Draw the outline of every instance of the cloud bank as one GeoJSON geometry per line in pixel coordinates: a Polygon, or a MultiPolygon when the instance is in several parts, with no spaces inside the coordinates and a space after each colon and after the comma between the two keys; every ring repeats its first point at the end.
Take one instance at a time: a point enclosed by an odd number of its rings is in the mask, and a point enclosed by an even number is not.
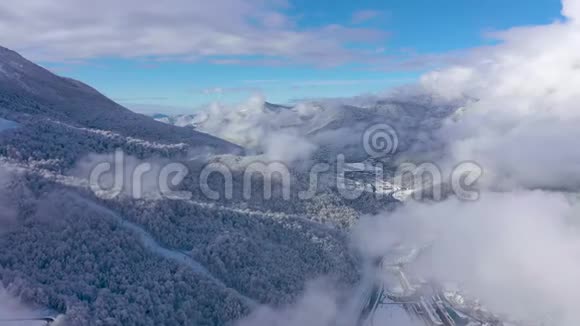
{"type": "Polygon", "coordinates": [[[173,0],[161,2],[148,2],[146,7],[140,0],[117,1],[113,0],[93,1],[66,0],[50,3],[40,0],[24,1],[8,0],[0,3],[0,36],[4,45],[15,49],[33,59],[48,61],[79,60],[110,56],[139,57],[162,60],[166,59],[197,60],[210,57],[217,63],[242,63],[285,64],[292,62],[326,65],[332,65],[347,62],[364,53],[347,48],[347,42],[370,43],[384,39],[386,33],[376,30],[350,27],[334,24],[306,29],[298,28],[294,18],[285,12],[291,5],[284,0],[227,0],[205,1],[173,0]],[[254,56],[264,56],[260,60],[254,56]]]}
{"type": "Polygon", "coordinates": [[[431,92],[449,99],[462,97],[471,99],[441,131],[439,136],[448,144],[450,163],[466,160],[475,160],[486,169],[488,184],[502,189],[515,187],[561,189],[577,189],[580,185],[580,151],[575,150],[580,131],[577,127],[580,123],[580,89],[580,47],[579,0],[565,0],[562,12],[566,19],[549,25],[515,28],[493,34],[501,43],[496,46],[474,50],[461,64],[427,74],[421,78],[422,85],[431,92]]]}
{"type": "Polygon", "coordinates": [[[577,198],[568,198],[562,194],[537,191],[523,191],[511,193],[484,193],[480,202],[470,203],[451,200],[431,205],[411,203],[391,214],[365,219],[355,232],[356,243],[367,254],[375,256],[382,254],[395,243],[415,246],[432,242],[428,255],[415,263],[414,270],[425,279],[436,280],[444,284],[451,282],[458,284],[468,293],[478,298],[494,312],[507,315],[512,319],[566,326],[578,325],[580,318],[576,305],[580,297],[580,284],[576,275],[580,268],[580,224],[577,219],[580,207],[577,198]]]}
{"type": "Polygon", "coordinates": [[[451,166],[465,160],[477,161],[485,171],[480,200],[476,202],[462,202],[453,198],[437,203],[408,202],[396,210],[363,219],[353,232],[353,243],[368,257],[380,257],[399,244],[415,247],[431,243],[429,254],[423,256],[410,267],[425,279],[457,284],[470,295],[477,298],[492,311],[513,320],[522,320],[535,324],[574,326],[580,324],[580,314],[576,306],[580,299],[580,285],[577,274],[580,269],[580,204],[578,195],[580,188],[580,152],[575,148],[580,132],[580,32],[580,0],[563,0],[562,14],[566,18],[548,25],[521,27],[494,33],[497,45],[472,50],[453,65],[424,75],[418,88],[436,98],[464,104],[451,118],[445,119],[436,135],[445,152],[434,153],[433,157],[442,157],[440,164],[451,166]]]}
{"type": "Polygon", "coordinates": [[[276,309],[265,306],[260,307],[247,317],[239,321],[235,326],[254,326],[258,325],[281,326],[331,326],[336,324],[340,309],[337,292],[330,285],[323,282],[313,282],[306,290],[303,296],[295,304],[276,309]]]}
{"type": "Polygon", "coordinates": [[[576,275],[580,268],[580,254],[579,203],[577,193],[580,189],[580,156],[575,144],[579,135],[580,115],[580,64],[580,24],[580,0],[564,0],[562,12],[566,19],[548,25],[515,28],[492,34],[500,41],[498,45],[474,50],[459,63],[439,71],[430,72],[421,78],[421,87],[435,96],[449,100],[463,99],[464,104],[436,133],[445,147],[442,163],[451,166],[465,160],[476,161],[485,171],[480,200],[476,202],[463,202],[451,199],[438,203],[409,202],[396,211],[363,220],[355,232],[356,244],[369,256],[381,256],[396,244],[402,243],[412,247],[432,243],[431,250],[413,266],[416,273],[444,284],[450,282],[458,284],[470,294],[480,299],[490,310],[513,319],[540,324],[571,326],[580,324],[580,315],[574,304],[580,300],[580,284],[576,275]]]}
{"type": "Polygon", "coordinates": [[[240,145],[259,154],[263,155],[265,160],[274,161],[281,161],[289,163],[299,160],[306,160],[317,149],[317,145],[303,134],[299,127],[301,114],[295,114],[295,111],[284,107],[274,107],[267,104],[262,96],[256,95],[251,97],[244,103],[234,106],[225,105],[218,103],[214,103],[206,110],[195,116],[198,130],[214,135],[240,145]]]}

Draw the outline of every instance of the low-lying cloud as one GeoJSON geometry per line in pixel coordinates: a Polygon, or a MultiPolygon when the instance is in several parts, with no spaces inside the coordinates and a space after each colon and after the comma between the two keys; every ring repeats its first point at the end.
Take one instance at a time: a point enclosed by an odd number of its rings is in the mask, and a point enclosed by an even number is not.
{"type": "MultiPolygon", "coordinates": [[[[580,203],[577,193],[580,188],[580,151],[576,150],[580,121],[580,35],[580,0],[564,0],[562,12],[565,18],[548,25],[521,27],[494,33],[500,44],[473,50],[458,63],[447,68],[424,75],[416,88],[443,102],[464,103],[450,118],[441,120],[441,126],[433,136],[442,147],[429,149],[441,165],[450,166],[465,160],[477,162],[485,171],[479,202],[463,202],[452,198],[436,203],[408,202],[397,210],[362,219],[353,232],[354,245],[368,258],[380,257],[401,244],[415,248],[429,244],[429,250],[408,268],[425,278],[444,284],[455,283],[469,295],[477,298],[491,311],[512,320],[522,320],[537,324],[572,326],[580,324],[580,314],[576,306],[580,299],[580,285],[577,274],[580,269],[580,203]]],[[[287,309],[278,316],[285,316],[287,309]]]]}
{"type": "Polygon", "coordinates": [[[306,160],[319,147],[301,131],[302,122],[301,118],[306,116],[308,112],[299,112],[284,109],[278,110],[271,110],[262,96],[255,95],[249,98],[246,102],[234,107],[217,103],[212,104],[206,111],[199,114],[195,117],[199,121],[198,130],[212,134],[242,146],[258,154],[263,155],[265,160],[272,161],[281,161],[289,163],[299,160],[306,160]]]}
{"type": "Polygon", "coordinates": [[[580,91],[577,86],[580,82],[580,27],[578,23],[580,0],[565,0],[562,13],[567,17],[550,25],[515,28],[493,34],[501,43],[495,46],[474,50],[462,64],[427,74],[422,77],[421,83],[427,90],[445,98],[467,98],[472,99],[442,129],[439,135],[448,145],[449,162],[468,160],[478,161],[486,169],[488,184],[503,188],[524,187],[528,188],[577,189],[580,185],[580,152],[575,149],[575,141],[580,135],[577,127],[580,123],[580,91]]]}
{"type": "MultiPolygon", "coordinates": [[[[0,324],[7,326],[39,326],[46,325],[46,322],[41,320],[34,320],[40,318],[44,318],[51,315],[42,310],[35,309],[22,303],[19,299],[13,296],[0,284],[0,324]]],[[[49,324],[52,326],[67,326],[64,321],[64,315],[57,315],[53,323],[49,324]]]]}
{"type": "Polygon", "coordinates": [[[278,326],[329,326],[336,325],[340,310],[337,291],[329,284],[321,281],[310,284],[301,298],[295,304],[282,307],[277,309],[266,306],[259,307],[247,317],[237,322],[236,326],[255,326],[259,325],[278,326]]]}
{"type": "Polygon", "coordinates": [[[577,273],[580,269],[580,224],[577,219],[580,207],[577,198],[569,198],[561,194],[536,191],[523,191],[511,193],[482,193],[481,201],[473,203],[450,200],[435,204],[410,203],[391,214],[385,214],[363,220],[355,232],[356,243],[362,251],[372,256],[380,256],[395,244],[415,247],[430,244],[429,253],[414,264],[413,269],[425,279],[436,280],[443,284],[451,282],[458,284],[468,293],[480,299],[482,303],[496,313],[505,314],[513,319],[567,326],[578,325],[580,318],[576,305],[580,297],[580,284],[577,280],[577,273]]]}

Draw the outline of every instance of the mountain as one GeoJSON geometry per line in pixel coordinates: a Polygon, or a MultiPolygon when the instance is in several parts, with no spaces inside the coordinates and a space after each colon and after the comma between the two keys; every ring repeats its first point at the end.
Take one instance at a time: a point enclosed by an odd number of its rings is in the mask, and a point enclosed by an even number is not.
{"type": "Polygon", "coordinates": [[[122,135],[162,143],[183,143],[196,147],[210,147],[216,151],[225,152],[240,150],[239,147],[215,137],[186,128],[179,128],[158,122],[149,117],[135,113],[109,99],[91,87],[79,81],[68,78],[58,76],[24,58],[15,52],[0,46],[0,108],[4,109],[0,116],[9,114],[11,117],[27,115],[58,121],[80,127],[110,131],[122,135]]]}
{"type": "Polygon", "coordinates": [[[320,159],[335,159],[337,154],[345,154],[353,160],[363,160],[368,157],[361,142],[366,130],[373,126],[386,124],[392,127],[397,154],[401,154],[410,151],[420,152],[433,147],[433,131],[439,128],[443,120],[454,113],[462,103],[443,102],[439,103],[429,95],[418,92],[415,96],[405,95],[384,97],[371,97],[358,99],[326,100],[308,101],[289,106],[276,105],[259,98],[252,98],[245,103],[232,107],[215,104],[193,115],[167,116],[157,117],[158,121],[181,126],[190,126],[198,130],[222,138],[259,153],[267,152],[272,148],[285,143],[283,139],[293,139],[288,145],[309,144],[309,148],[315,148],[313,155],[320,159]]]}
{"type": "MultiPolygon", "coordinates": [[[[201,191],[198,176],[207,163],[224,153],[235,155],[241,148],[218,138],[194,130],[162,123],[127,110],[81,82],[57,76],[23,58],[15,52],[2,48],[0,52],[0,249],[0,286],[32,307],[40,307],[64,315],[65,325],[230,325],[247,314],[259,304],[289,305],[305,288],[307,281],[328,276],[345,286],[355,283],[359,275],[357,258],[350,249],[345,230],[362,213],[331,192],[296,201],[299,188],[293,186],[291,201],[275,195],[269,200],[260,195],[263,180],[256,180],[250,200],[241,195],[243,176],[234,170],[233,176],[234,198],[211,199],[201,191]],[[130,177],[137,164],[147,163],[154,167],[152,173],[144,176],[144,187],[160,185],[155,171],[169,163],[181,163],[191,172],[177,187],[191,192],[191,198],[135,197],[127,188],[133,184],[123,183],[123,193],[109,198],[91,187],[95,184],[89,176],[96,164],[112,163],[113,152],[120,149],[126,156],[125,167],[130,177]]],[[[217,191],[222,183],[219,174],[207,182],[217,191]]],[[[367,204],[363,198],[356,202],[367,210],[374,204],[367,204]]],[[[274,111],[285,111],[285,107],[273,107],[274,111]]]]}
{"type": "MultiPolygon", "coordinates": [[[[157,121],[164,123],[181,127],[190,127],[203,129],[205,123],[209,117],[207,112],[202,111],[197,113],[191,114],[184,114],[170,115],[159,113],[157,113],[150,116],[157,121]]],[[[264,102],[264,110],[270,112],[275,113],[279,113],[288,110],[293,109],[289,106],[288,106],[264,102]]]]}

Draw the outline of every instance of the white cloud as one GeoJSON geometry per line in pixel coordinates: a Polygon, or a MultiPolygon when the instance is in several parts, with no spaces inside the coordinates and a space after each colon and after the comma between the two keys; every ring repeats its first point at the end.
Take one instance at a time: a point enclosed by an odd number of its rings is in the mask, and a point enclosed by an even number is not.
{"type": "Polygon", "coordinates": [[[234,107],[215,103],[210,105],[208,109],[198,114],[197,119],[204,122],[198,126],[199,130],[222,138],[264,155],[265,159],[290,163],[294,161],[307,159],[318,147],[306,137],[293,123],[299,121],[299,116],[292,111],[284,111],[279,112],[271,111],[267,106],[263,97],[259,95],[253,95],[246,102],[234,107]]]}
{"type": "Polygon", "coordinates": [[[236,326],[253,326],[257,325],[280,326],[330,326],[336,324],[336,319],[339,313],[339,307],[338,298],[336,294],[329,285],[322,282],[315,282],[310,285],[302,297],[295,304],[275,309],[265,306],[260,307],[254,311],[247,317],[237,322],[236,326]]]}
{"type": "Polygon", "coordinates": [[[576,20],[580,19],[580,4],[578,1],[574,0],[563,0],[563,7],[562,14],[572,20],[576,20]]]}
{"type": "Polygon", "coordinates": [[[384,33],[374,30],[331,25],[308,29],[301,29],[283,12],[288,5],[284,0],[224,0],[204,1],[172,0],[164,2],[132,0],[123,1],[109,0],[96,1],[82,0],[64,0],[50,3],[40,0],[21,1],[8,0],[0,2],[0,38],[5,46],[13,48],[36,60],[71,60],[110,56],[195,60],[206,57],[221,56],[218,60],[233,60],[227,56],[234,56],[239,60],[245,61],[243,56],[264,56],[277,60],[284,58],[299,62],[322,64],[338,64],[350,60],[358,54],[346,48],[345,42],[372,42],[382,38],[384,33]]]}
{"type": "Polygon", "coordinates": [[[570,326],[579,325],[580,317],[576,304],[580,299],[580,284],[577,280],[577,273],[580,269],[580,226],[574,217],[580,212],[578,202],[560,194],[524,191],[512,193],[483,193],[479,202],[463,202],[452,200],[434,204],[412,202],[393,213],[386,213],[377,217],[364,219],[356,234],[357,243],[367,254],[378,255],[383,253],[395,243],[417,246],[432,243],[429,254],[422,257],[410,268],[426,279],[436,280],[440,282],[460,284],[467,293],[481,299],[483,304],[496,313],[506,314],[511,318],[532,321],[536,324],[570,326]]]}
{"type": "MultiPolygon", "coordinates": [[[[237,322],[235,326],[332,326],[373,325],[420,326],[424,325],[421,321],[412,319],[405,310],[395,305],[382,307],[375,312],[371,318],[364,323],[359,322],[360,300],[368,299],[360,296],[360,289],[349,289],[342,284],[338,284],[328,281],[321,280],[308,283],[302,296],[293,304],[279,307],[261,306],[256,309],[248,316],[237,322]]],[[[368,275],[369,281],[373,276],[368,275]]]]}
{"type": "Polygon", "coordinates": [[[0,287],[0,323],[6,324],[8,326],[39,326],[44,323],[40,321],[32,321],[26,320],[20,321],[16,321],[16,319],[21,319],[34,318],[38,317],[38,313],[26,307],[15,298],[9,295],[3,287],[0,287]],[[15,321],[10,321],[11,319],[15,319],[15,321]]]}
{"type": "MultiPolygon", "coordinates": [[[[563,14],[568,18],[548,25],[516,28],[493,34],[500,41],[498,45],[474,50],[451,67],[426,74],[421,81],[423,87],[434,95],[434,99],[465,100],[465,106],[446,122],[437,135],[447,146],[448,153],[436,153],[447,158],[446,163],[453,165],[463,160],[475,160],[485,169],[486,186],[495,190],[499,187],[504,192],[494,192],[484,187],[478,202],[463,202],[451,199],[438,203],[408,202],[396,210],[362,220],[353,237],[360,250],[373,258],[383,255],[396,244],[402,243],[414,247],[432,242],[431,250],[411,267],[425,279],[458,283],[470,294],[478,298],[494,313],[505,314],[514,319],[528,320],[532,324],[575,326],[580,324],[580,314],[576,306],[580,299],[580,283],[577,275],[580,270],[580,201],[577,193],[580,189],[580,151],[576,149],[580,133],[580,28],[580,0],[563,0],[563,14]],[[569,190],[575,194],[558,192],[563,189],[569,190]],[[546,188],[550,190],[534,191],[529,189],[546,188]]],[[[268,319],[274,322],[294,319],[305,305],[300,302],[294,307],[279,312],[268,319]]],[[[336,309],[332,300],[322,297],[310,304],[329,302],[330,313],[336,309]]],[[[317,325],[327,325],[327,319],[316,320],[317,325]]],[[[431,103],[433,111],[439,107],[436,103],[431,103]]]]}
{"type": "MultiPolygon", "coordinates": [[[[580,152],[575,149],[580,132],[577,127],[580,123],[580,88],[580,41],[580,25],[568,19],[547,25],[515,28],[493,34],[501,41],[498,45],[475,50],[458,65],[422,76],[422,85],[436,94],[449,98],[467,97],[472,99],[456,116],[454,121],[449,121],[439,135],[448,144],[450,165],[465,160],[475,160],[484,168],[487,182],[496,187],[508,188],[519,186],[530,188],[569,189],[580,189],[580,152]]],[[[580,0],[564,0],[564,13],[571,18],[577,16],[580,0]]]]}
{"type": "Polygon", "coordinates": [[[290,131],[280,131],[274,135],[267,137],[264,142],[264,152],[269,160],[273,160],[285,162],[292,162],[296,160],[305,160],[309,159],[313,152],[317,149],[317,145],[314,144],[304,136],[300,135],[296,132],[290,131]]]}
{"type": "Polygon", "coordinates": [[[372,256],[382,255],[396,243],[417,246],[432,243],[432,248],[413,267],[423,278],[458,283],[470,294],[480,299],[491,311],[538,324],[572,326],[580,324],[580,314],[575,304],[580,300],[580,284],[576,275],[580,269],[580,207],[577,193],[580,189],[580,152],[576,149],[580,123],[580,43],[580,26],[575,20],[580,17],[580,0],[563,0],[563,13],[567,18],[548,25],[515,28],[493,34],[501,42],[493,46],[476,49],[453,66],[426,74],[421,80],[422,86],[433,94],[448,99],[465,99],[465,104],[439,131],[438,138],[446,144],[447,153],[437,153],[449,167],[463,160],[474,160],[483,167],[485,181],[479,202],[462,202],[452,199],[437,203],[408,202],[398,210],[365,220],[358,228],[355,238],[362,251],[372,256]]]}

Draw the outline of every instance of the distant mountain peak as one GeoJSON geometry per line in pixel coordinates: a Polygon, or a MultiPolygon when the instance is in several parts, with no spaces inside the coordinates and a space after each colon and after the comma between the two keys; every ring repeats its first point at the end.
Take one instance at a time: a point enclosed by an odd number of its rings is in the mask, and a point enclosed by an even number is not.
{"type": "Polygon", "coordinates": [[[292,107],[283,105],[271,103],[269,102],[265,102],[264,104],[264,108],[269,110],[271,111],[278,112],[282,110],[286,110],[291,109],[291,108],[292,107]]]}

